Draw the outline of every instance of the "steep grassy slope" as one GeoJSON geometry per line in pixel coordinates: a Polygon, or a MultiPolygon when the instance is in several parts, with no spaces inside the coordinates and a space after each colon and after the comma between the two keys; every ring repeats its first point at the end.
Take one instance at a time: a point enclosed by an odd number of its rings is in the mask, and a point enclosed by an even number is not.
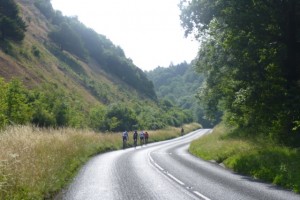
{"type": "Polygon", "coordinates": [[[41,85],[41,83],[49,83],[57,85],[66,91],[83,97],[88,102],[92,104],[99,102],[106,104],[118,101],[125,101],[134,98],[139,99],[144,96],[141,92],[137,92],[137,90],[112,74],[106,72],[100,64],[91,58],[85,60],[81,59],[66,51],[62,51],[49,39],[48,35],[55,27],[36,7],[33,0],[16,0],[19,6],[21,15],[27,26],[27,30],[25,38],[21,43],[10,43],[1,48],[0,55],[0,75],[9,81],[12,77],[17,77],[24,81],[27,86],[34,87],[41,85]]]}
{"type": "MultiPolygon", "coordinates": [[[[179,126],[192,121],[191,114],[172,105],[160,103],[157,99],[153,84],[142,70],[133,64],[132,60],[126,57],[124,51],[104,36],[85,26],[75,17],[66,17],[59,11],[53,9],[50,0],[8,0],[19,7],[19,14],[27,26],[24,39],[15,41],[6,37],[2,37],[0,28],[0,128],[10,124],[24,124],[31,123],[38,126],[46,126],[63,127],[67,126],[83,128],[87,127],[99,131],[115,131],[139,129],[156,129],[168,126],[179,126]],[[21,79],[23,83],[16,81],[14,77],[21,79]],[[23,88],[23,84],[27,85],[27,90],[23,88]],[[21,113],[20,108],[24,108],[21,113]],[[6,83],[1,79],[5,79],[6,83]]],[[[8,10],[7,5],[0,1],[0,6],[8,10]]],[[[0,10],[0,15],[5,14],[4,9],[0,10]]],[[[11,21],[16,22],[16,16],[11,21]]],[[[6,27],[1,21],[1,27],[6,27]]]]}

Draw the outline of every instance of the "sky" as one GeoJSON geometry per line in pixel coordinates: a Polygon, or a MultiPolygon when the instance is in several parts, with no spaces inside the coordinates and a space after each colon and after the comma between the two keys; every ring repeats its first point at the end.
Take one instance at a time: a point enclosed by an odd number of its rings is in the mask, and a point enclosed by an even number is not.
{"type": "Polygon", "coordinates": [[[132,59],[134,64],[143,70],[148,71],[153,69],[159,66],[164,67],[168,67],[171,63],[175,65],[185,61],[189,62],[195,58],[198,52],[199,44],[193,37],[187,38],[184,37],[184,31],[180,24],[180,11],[178,4],[181,0],[51,0],[54,9],[62,11],[63,15],[70,16],[77,16],[79,20],[88,27],[92,28],[98,33],[104,35],[116,45],[120,46],[124,50],[126,57],[132,59]]]}

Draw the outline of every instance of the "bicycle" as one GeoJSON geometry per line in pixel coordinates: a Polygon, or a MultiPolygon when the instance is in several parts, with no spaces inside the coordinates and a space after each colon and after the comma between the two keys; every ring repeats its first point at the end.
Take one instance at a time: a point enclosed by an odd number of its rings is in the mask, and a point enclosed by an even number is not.
{"type": "Polygon", "coordinates": [[[127,146],[127,137],[124,136],[123,139],[123,148],[124,150],[127,146]]]}
{"type": "Polygon", "coordinates": [[[134,139],[134,144],[133,145],[135,149],[137,145],[137,138],[134,139]]]}
{"type": "Polygon", "coordinates": [[[145,144],[144,137],[140,137],[140,145],[143,146],[145,144]]]}
{"type": "Polygon", "coordinates": [[[144,140],[146,146],[148,144],[148,140],[149,136],[148,132],[145,132],[144,136],[145,142],[144,140]]]}
{"type": "Polygon", "coordinates": [[[134,131],[133,135],[133,139],[134,143],[133,145],[136,149],[137,143],[138,135],[137,131],[134,131]]]}

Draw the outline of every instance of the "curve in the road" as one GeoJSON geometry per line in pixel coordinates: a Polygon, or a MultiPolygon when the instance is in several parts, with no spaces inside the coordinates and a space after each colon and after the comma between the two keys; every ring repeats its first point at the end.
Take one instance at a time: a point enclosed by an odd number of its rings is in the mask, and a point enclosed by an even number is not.
{"type": "Polygon", "coordinates": [[[300,200],[300,196],[289,191],[283,190],[270,184],[262,183],[245,176],[238,175],[216,164],[201,160],[193,156],[188,153],[188,147],[190,142],[195,139],[209,133],[211,130],[202,129],[173,140],[150,144],[146,146],[106,153],[93,158],[84,166],[68,189],[62,192],[57,199],[74,200],[115,200],[128,200],[141,199],[145,200],[160,199],[172,200],[177,199],[228,200],[251,200],[255,199],[274,200],[300,200]]]}

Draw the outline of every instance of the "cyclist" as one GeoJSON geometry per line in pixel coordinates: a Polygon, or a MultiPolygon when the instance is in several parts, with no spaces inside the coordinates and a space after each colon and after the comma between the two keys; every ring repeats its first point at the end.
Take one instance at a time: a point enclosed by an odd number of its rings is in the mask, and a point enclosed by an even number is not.
{"type": "Polygon", "coordinates": [[[123,143],[123,149],[126,148],[126,143],[128,139],[128,132],[126,130],[122,133],[123,143]]]}
{"type": "Polygon", "coordinates": [[[145,132],[141,131],[140,136],[140,141],[141,147],[144,143],[144,133],[145,132]]]}
{"type": "Polygon", "coordinates": [[[136,148],[137,144],[138,134],[136,130],[135,130],[133,134],[134,147],[136,148]]]}
{"type": "Polygon", "coordinates": [[[149,136],[148,132],[145,132],[144,136],[145,138],[145,143],[147,146],[149,136]]]}

